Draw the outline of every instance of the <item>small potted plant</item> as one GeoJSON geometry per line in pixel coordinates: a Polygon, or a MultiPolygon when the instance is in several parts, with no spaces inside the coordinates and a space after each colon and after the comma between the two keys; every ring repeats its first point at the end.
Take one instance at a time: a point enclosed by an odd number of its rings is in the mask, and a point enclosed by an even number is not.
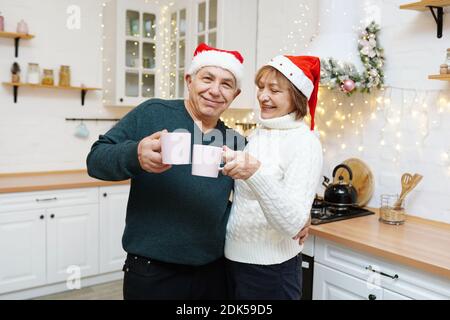
{"type": "Polygon", "coordinates": [[[12,83],[20,83],[20,72],[21,70],[19,64],[16,62],[14,62],[11,68],[12,78],[12,83]]]}

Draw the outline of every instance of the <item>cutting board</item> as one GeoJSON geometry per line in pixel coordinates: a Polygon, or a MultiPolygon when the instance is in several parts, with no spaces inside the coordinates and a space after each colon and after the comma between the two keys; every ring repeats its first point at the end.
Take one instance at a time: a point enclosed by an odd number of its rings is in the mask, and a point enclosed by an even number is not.
{"type": "MultiPolygon", "coordinates": [[[[351,158],[341,162],[350,167],[353,174],[353,178],[352,183],[355,188],[357,192],[357,204],[360,206],[365,206],[370,200],[373,194],[374,190],[374,180],[373,175],[368,165],[361,160],[356,158],[351,158]]],[[[344,169],[341,168],[337,170],[333,183],[339,183],[339,176],[342,175],[346,183],[350,182],[349,181],[349,176],[348,172],[344,169]]]]}

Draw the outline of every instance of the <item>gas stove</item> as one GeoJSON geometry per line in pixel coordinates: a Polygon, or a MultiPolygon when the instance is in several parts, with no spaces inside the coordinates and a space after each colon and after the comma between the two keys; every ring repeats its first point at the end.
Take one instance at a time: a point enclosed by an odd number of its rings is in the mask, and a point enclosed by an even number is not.
{"type": "Polygon", "coordinates": [[[323,202],[323,199],[316,197],[313,203],[311,210],[311,224],[316,225],[338,221],[348,219],[369,215],[373,214],[375,213],[371,211],[357,206],[353,206],[345,208],[337,208],[323,202]]]}

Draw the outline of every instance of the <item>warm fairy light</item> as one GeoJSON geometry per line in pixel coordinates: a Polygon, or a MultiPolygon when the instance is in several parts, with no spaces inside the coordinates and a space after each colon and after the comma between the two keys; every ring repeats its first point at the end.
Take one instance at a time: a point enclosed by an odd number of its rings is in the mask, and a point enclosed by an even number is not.
{"type": "Polygon", "coordinates": [[[346,149],[346,144],[342,144],[341,147],[341,149],[346,149]]]}
{"type": "Polygon", "coordinates": [[[385,141],[383,140],[381,140],[380,143],[381,146],[384,146],[385,145],[385,141]]]}

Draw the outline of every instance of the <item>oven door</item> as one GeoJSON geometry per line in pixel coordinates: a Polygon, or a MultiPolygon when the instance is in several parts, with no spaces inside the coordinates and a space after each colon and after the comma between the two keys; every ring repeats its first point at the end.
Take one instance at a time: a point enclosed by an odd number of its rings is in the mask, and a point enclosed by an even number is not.
{"type": "Polygon", "coordinates": [[[302,296],[301,300],[312,300],[313,279],[314,269],[314,257],[309,256],[305,254],[302,254],[302,281],[303,279],[302,286],[302,296]]]}

